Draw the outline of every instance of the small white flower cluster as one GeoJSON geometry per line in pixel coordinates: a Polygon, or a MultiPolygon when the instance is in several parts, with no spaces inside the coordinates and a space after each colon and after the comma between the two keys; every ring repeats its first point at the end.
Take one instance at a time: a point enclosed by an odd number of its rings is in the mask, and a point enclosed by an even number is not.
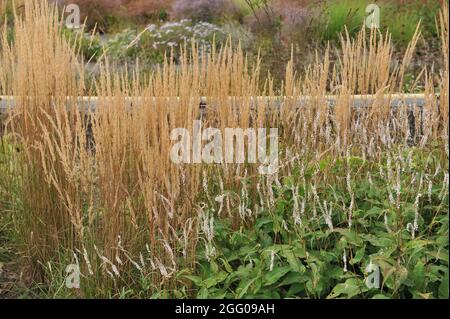
{"type": "Polygon", "coordinates": [[[174,47],[185,42],[188,42],[194,39],[200,43],[198,44],[208,47],[210,47],[214,35],[219,36],[225,36],[224,31],[216,25],[206,22],[201,22],[195,23],[189,19],[183,19],[183,20],[171,22],[167,22],[159,26],[155,24],[151,24],[146,27],[144,31],[139,34],[130,44],[130,46],[139,44],[141,38],[144,34],[153,41],[152,46],[155,49],[162,49],[174,47]]]}

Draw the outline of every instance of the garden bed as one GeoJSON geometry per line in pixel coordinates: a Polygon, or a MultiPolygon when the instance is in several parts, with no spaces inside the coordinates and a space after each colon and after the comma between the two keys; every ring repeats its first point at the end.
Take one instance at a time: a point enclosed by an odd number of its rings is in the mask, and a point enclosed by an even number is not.
{"type": "MultiPolygon", "coordinates": [[[[263,63],[246,56],[246,49],[232,41],[215,45],[190,40],[193,45],[164,56],[153,45],[152,34],[173,29],[175,21],[162,22],[135,42],[156,56],[157,63],[145,60],[123,68],[130,56],[98,55],[97,74],[90,74],[83,59],[86,39],[74,40],[60,19],[60,12],[43,1],[25,3],[24,10],[1,28],[0,57],[0,93],[21,101],[20,107],[12,109],[8,132],[0,140],[0,265],[8,265],[0,276],[0,294],[33,298],[422,298],[448,298],[449,118],[448,12],[446,4],[438,15],[434,41],[440,52],[440,70],[426,62],[424,72],[410,73],[415,49],[421,39],[417,28],[401,58],[394,54],[396,43],[390,42],[389,34],[363,28],[343,36],[337,52],[320,51],[306,70],[299,72],[294,59],[302,56],[295,50],[280,69],[283,75],[275,79],[266,73],[271,54],[277,55],[276,47],[265,36],[259,37],[263,63]],[[408,101],[407,93],[419,87],[424,95],[420,107],[411,112],[411,105],[389,105],[396,99],[408,101]],[[89,103],[78,113],[81,95],[95,101],[95,111],[89,103]],[[19,276],[12,274],[10,264],[17,265],[19,276]],[[255,103],[255,97],[276,103],[255,103]]],[[[334,16],[347,16],[346,7],[331,5],[334,16]]],[[[259,18],[273,8],[261,7],[253,13],[259,18]]],[[[132,59],[142,57],[138,46],[133,46],[132,59]]],[[[117,42],[118,51],[124,53],[122,41],[117,42]]]]}

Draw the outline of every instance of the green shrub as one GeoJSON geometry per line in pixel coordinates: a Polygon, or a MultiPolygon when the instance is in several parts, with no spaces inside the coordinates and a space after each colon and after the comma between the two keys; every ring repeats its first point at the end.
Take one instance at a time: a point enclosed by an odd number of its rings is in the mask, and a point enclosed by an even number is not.
{"type": "Polygon", "coordinates": [[[367,0],[346,0],[342,1],[329,1],[325,4],[323,21],[324,25],[323,36],[322,40],[327,41],[339,41],[339,36],[346,28],[351,36],[355,35],[360,30],[364,23],[366,14],[365,11],[366,6],[371,2],[367,0]]]}
{"type": "Polygon", "coordinates": [[[382,29],[388,29],[392,36],[393,41],[403,47],[406,47],[411,40],[415,32],[418,23],[420,22],[422,34],[427,41],[437,37],[437,33],[435,19],[440,8],[439,1],[425,5],[420,1],[412,1],[401,6],[397,3],[388,3],[383,6],[380,20],[382,29]]]}
{"type": "MultiPolygon", "coordinates": [[[[432,2],[425,5],[422,1],[417,0],[401,4],[397,1],[393,1],[375,2],[380,8],[380,16],[381,32],[388,30],[392,35],[393,41],[402,47],[406,46],[412,38],[416,29],[418,23],[421,22],[421,30],[425,38],[429,40],[437,37],[435,18],[440,8],[439,1],[432,2]]],[[[363,0],[347,0],[343,1],[327,1],[323,9],[323,15],[320,19],[324,22],[323,31],[322,41],[338,41],[340,33],[344,32],[346,27],[351,36],[355,35],[363,25],[367,15],[365,11],[366,6],[374,2],[373,1],[363,0]]]]}
{"type": "Polygon", "coordinates": [[[75,46],[86,61],[91,61],[95,62],[102,55],[103,51],[103,47],[97,34],[80,33],[84,31],[83,29],[73,29],[63,28],[63,36],[70,42],[76,42],[75,46]]]}

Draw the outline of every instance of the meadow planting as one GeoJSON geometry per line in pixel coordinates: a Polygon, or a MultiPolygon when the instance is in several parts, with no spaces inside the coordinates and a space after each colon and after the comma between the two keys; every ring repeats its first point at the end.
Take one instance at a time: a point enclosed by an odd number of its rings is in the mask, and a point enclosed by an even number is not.
{"type": "MultiPolygon", "coordinates": [[[[440,51],[439,66],[427,65],[411,80],[408,75],[418,42],[425,41],[420,23],[416,25],[401,57],[397,57],[389,31],[366,28],[361,21],[357,31],[344,28],[337,39],[341,49],[336,54],[328,47],[319,52],[305,69],[297,70],[295,44],[279,82],[261,67],[265,54],[250,58],[237,40],[223,32],[224,41],[216,47],[211,24],[192,27],[192,37],[196,32],[212,36],[213,45],[189,39],[175,48],[168,44],[157,65],[148,69],[138,57],[128,68],[117,68],[108,54],[98,54],[95,76],[87,72],[83,32],[68,36],[60,10],[44,1],[27,1],[0,28],[0,95],[11,97],[1,118],[0,157],[0,293],[10,297],[62,298],[448,298],[449,117],[448,10],[446,2],[435,17],[436,40],[440,51]],[[424,104],[390,103],[395,99],[406,100],[405,81],[423,83],[424,104]]],[[[169,28],[185,27],[189,20],[169,28]]],[[[154,33],[170,27],[155,26],[154,33]]]]}

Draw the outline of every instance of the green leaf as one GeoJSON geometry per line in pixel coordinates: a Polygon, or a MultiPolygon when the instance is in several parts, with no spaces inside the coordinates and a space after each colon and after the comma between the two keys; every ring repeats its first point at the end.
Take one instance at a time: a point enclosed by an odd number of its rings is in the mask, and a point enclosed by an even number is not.
{"type": "Polygon", "coordinates": [[[224,266],[226,271],[229,273],[231,273],[233,270],[231,266],[227,260],[223,258],[218,259],[221,260],[224,266]]]}
{"type": "Polygon", "coordinates": [[[277,267],[267,273],[266,274],[264,277],[264,286],[268,286],[273,284],[277,282],[280,279],[287,273],[290,271],[290,267],[286,266],[282,266],[284,267],[277,267]]]}
{"type": "Polygon", "coordinates": [[[365,247],[364,245],[361,249],[357,250],[355,256],[348,262],[352,265],[356,264],[360,262],[364,256],[365,252],[365,247]]]}
{"type": "Polygon", "coordinates": [[[262,217],[258,219],[255,224],[255,229],[259,229],[263,227],[262,226],[272,223],[274,223],[273,222],[272,218],[268,217],[262,217]]]}
{"type": "Polygon", "coordinates": [[[335,227],[334,232],[337,232],[344,236],[344,237],[348,243],[357,246],[361,246],[363,243],[363,241],[353,230],[340,228],[336,228],[335,227]]]}
{"type": "Polygon", "coordinates": [[[243,297],[247,292],[252,283],[255,282],[258,278],[259,277],[255,277],[255,278],[241,282],[242,283],[238,286],[242,286],[241,285],[244,287],[239,287],[236,289],[237,295],[237,297],[235,298],[239,299],[243,297]]]}
{"type": "Polygon", "coordinates": [[[305,259],[308,257],[308,252],[307,254],[306,250],[300,242],[294,242],[292,248],[292,250],[296,257],[300,258],[305,259]]]}
{"type": "Polygon", "coordinates": [[[422,261],[418,261],[414,267],[413,271],[410,273],[412,279],[414,283],[414,288],[421,292],[425,292],[425,267],[423,262],[422,261]]]}
{"type": "Polygon", "coordinates": [[[297,295],[305,290],[305,286],[304,284],[296,283],[292,285],[291,285],[287,293],[287,297],[293,297],[297,295]]]}
{"type": "Polygon", "coordinates": [[[362,293],[364,289],[363,288],[363,284],[360,279],[352,278],[348,278],[345,283],[342,283],[335,286],[332,291],[327,297],[327,299],[331,299],[336,298],[344,294],[346,298],[351,298],[362,293]]]}
{"type": "Polygon", "coordinates": [[[439,298],[444,299],[448,299],[449,297],[449,273],[448,268],[445,273],[444,277],[439,287],[439,298]]]}
{"type": "Polygon", "coordinates": [[[289,272],[278,286],[286,286],[298,283],[303,283],[307,281],[308,279],[308,277],[298,272],[289,272]]]}
{"type": "Polygon", "coordinates": [[[204,280],[201,285],[204,287],[209,288],[210,288],[223,281],[228,277],[228,274],[225,272],[219,272],[219,273],[212,277],[210,277],[204,280]]]}
{"type": "Polygon", "coordinates": [[[219,271],[219,268],[217,264],[214,260],[211,260],[210,264],[212,272],[215,273],[219,271]]]}
{"type": "Polygon", "coordinates": [[[373,246],[381,247],[385,250],[388,246],[390,250],[391,249],[396,249],[396,242],[392,235],[384,233],[378,233],[374,234],[368,234],[364,235],[364,236],[368,242],[369,241],[373,246]]]}
{"type": "Polygon", "coordinates": [[[293,251],[290,249],[283,248],[281,252],[281,255],[286,258],[292,270],[299,272],[303,272],[306,270],[305,269],[304,265],[300,263],[299,258],[296,258],[293,251]]]}
{"type": "Polygon", "coordinates": [[[207,299],[209,294],[208,289],[207,289],[204,287],[202,287],[199,291],[197,295],[197,298],[200,299],[207,299]]]}
{"type": "Polygon", "coordinates": [[[429,255],[438,260],[442,260],[446,262],[447,264],[449,261],[449,251],[446,249],[441,249],[438,251],[432,251],[428,252],[428,256],[429,255]]]}
{"type": "Polygon", "coordinates": [[[191,281],[197,286],[201,286],[202,280],[202,278],[198,276],[190,275],[184,275],[183,278],[189,279],[191,281]]]}

